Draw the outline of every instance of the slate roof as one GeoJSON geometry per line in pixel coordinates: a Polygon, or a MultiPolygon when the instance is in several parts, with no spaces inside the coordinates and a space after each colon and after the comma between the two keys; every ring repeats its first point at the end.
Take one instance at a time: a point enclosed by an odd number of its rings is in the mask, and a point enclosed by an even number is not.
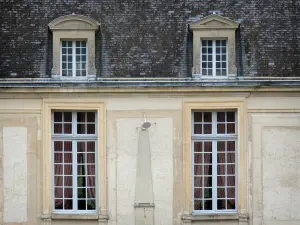
{"type": "Polygon", "coordinates": [[[220,10],[227,18],[240,21],[240,27],[236,33],[237,41],[237,62],[238,76],[246,76],[259,77],[263,76],[276,77],[300,77],[300,1],[294,0],[275,1],[268,0],[260,1],[238,0],[214,0],[210,1],[196,0],[124,0],[117,1],[105,0],[70,0],[66,1],[56,0],[31,0],[25,1],[12,0],[8,1],[1,1],[0,46],[0,78],[49,78],[51,74],[52,62],[52,35],[47,26],[49,22],[60,16],[75,13],[91,17],[101,23],[101,29],[96,35],[96,58],[97,76],[101,78],[142,78],[168,77],[187,78],[191,77],[192,61],[192,34],[188,28],[190,18],[200,16],[208,16],[210,10],[220,10]]]}

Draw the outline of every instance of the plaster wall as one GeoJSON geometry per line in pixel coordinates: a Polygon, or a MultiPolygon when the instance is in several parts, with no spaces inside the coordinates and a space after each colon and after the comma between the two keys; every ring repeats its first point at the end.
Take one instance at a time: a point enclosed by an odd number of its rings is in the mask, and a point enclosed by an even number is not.
{"type": "MultiPolygon", "coordinates": [[[[129,95],[82,94],[56,94],[52,96],[81,100],[80,96],[88,97],[105,103],[107,112],[107,131],[106,135],[107,149],[107,206],[109,217],[109,222],[101,224],[116,225],[134,224],[134,195],[138,133],[137,129],[144,120],[143,115],[147,116],[147,120],[155,124],[149,129],[155,210],[155,224],[168,224],[178,225],[182,224],[181,215],[186,213],[184,171],[182,132],[182,102],[187,101],[227,101],[231,99],[244,100],[247,114],[245,125],[246,132],[245,147],[247,158],[247,190],[246,197],[249,222],[243,223],[237,220],[201,221],[191,221],[186,224],[225,224],[273,225],[293,225],[300,224],[300,220],[296,209],[300,207],[298,194],[300,190],[298,161],[300,149],[300,105],[298,95],[285,93],[276,94],[264,93],[252,95],[248,93],[201,93],[196,95],[188,94],[165,95],[153,94],[129,95]]],[[[43,165],[40,156],[43,150],[41,146],[42,128],[40,119],[42,114],[42,95],[31,94],[29,99],[24,95],[14,95],[15,99],[0,99],[0,224],[9,225],[46,225],[41,218],[42,208],[42,172],[43,165]],[[27,145],[27,205],[21,208],[23,213],[26,207],[27,221],[11,216],[10,222],[4,218],[6,201],[4,197],[5,179],[4,158],[5,140],[13,143],[13,135],[6,131],[17,129],[21,138],[22,145],[27,145]]],[[[99,224],[96,220],[57,220],[52,220],[51,224],[60,225],[83,224],[99,224]]],[[[21,180],[25,176],[17,173],[16,180],[21,180]]],[[[10,157],[14,156],[13,151],[8,151],[10,157]]]]}

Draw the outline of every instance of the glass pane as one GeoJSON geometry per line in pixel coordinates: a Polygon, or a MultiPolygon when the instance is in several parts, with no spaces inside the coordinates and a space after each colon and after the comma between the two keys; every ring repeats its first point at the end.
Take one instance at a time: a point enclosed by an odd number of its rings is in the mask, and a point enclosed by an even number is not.
{"type": "MultiPolygon", "coordinates": [[[[210,165],[204,165],[204,175],[212,175],[212,166],[210,165]]],[[[206,176],[205,180],[207,178],[206,176]]],[[[203,181],[206,182],[206,180],[203,181]]]]}
{"type": "Polygon", "coordinates": [[[212,198],[212,189],[210,188],[204,188],[204,198],[212,198]]]}
{"type": "Polygon", "coordinates": [[[86,185],[86,180],[84,176],[79,176],[81,177],[77,177],[77,183],[78,187],[85,187],[86,185]]]}
{"type": "Polygon", "coordinates": [[[64,198],[72,198],[73,196],[73,189],[71,188],[64,188],[64,198]]]}
{"type": "Polygon", "coordinates": [[[217,179],[217,186],[222,187],[226,186],[225,185],[225,181],[226,177],[224,176],[218,176],[217,179]]]}
{"type": "Polygon", "coordinates": [[[202,152],[202,142],[194,142],[194,152],[202,152]]]}
{"type": "Polygon", "coordinates": [[[85,112],[78,112],[77,115],[77,122],[86,122],[85,117],[85,112]]]}
{"type": "Polygon", "coordinates": [[[207,46],[207,40],[202,40],[202,44],[203,46],[207,46]]]}
{"type": "Polygon", "coordinates": [[[227,188],[227,198],[235,198],[235,188],[227,188]]]}
{"type": "Polygon", "coordinates": [[[195,200],[194,203],[194,209],[197,210],[203,210],[202,201],[200,200],[195,200]]]}
{"type": "Polygon", "coordinates": [[[60,153],[55,153],[54,156],[54,163],[62,163],[62,154],[60,153]]]}
{"type": "Polygon", "coordinates": [[[235,132],[235,123],[229,123],[231,124],[227,124],[227,133],[230,134],[234,134],[235,132]]]}
{"type": "Polygon", "coordinates": [[[64,163],[72,163],[72,153],[65,153],[64,156],[64,163]]]}
{"type": "Polygon", "coordinates": [[[54,144],[54,151],[62,151],[62,149],[63,143],[60,141],[55,141],[54,144]]]}
{"type": "Polygon", "coordinates": [[[203,181],[202,183],[203,180],[201,176],[197,176],[199,177],[194,177],[194,187],[203,187],[203,181]]]}
{"type": "Polygon", "coordinates": [[[227,162],[230,163],[235,163],[235,153],[227,153],[227,162]]]}
{"type": "Polygon", "coordinates": [[[87,163],[95,163],[95,154],[94,153],[91,153],[87,154],[87,163]]]}
{"type": "Polygon", "coordinates": [[[203,189],[201,188],[194,188],[194,198],[202,198],[202,193],[203,189]]]}
{"type": "Polygon", "coordinates": [[[64,122],[72,122],[72,112],[64,112],[64,122]]]}
{"type": "Polygon", "coordinates": [[[67,186],[72,187],[73,183],[72,185],[72,176],[64,176],[64,186],[67,186]]]}
{"type": "Polygon", "coordinates": [[[54,134],[61,134],[62,132],[62,124],[54,124],[54,134]]]}
{"type": "Polygon", "coordinates": [[[203,166],[201,165],[194,165],[194,174],[197,175],[203,175],[203,166]]]}
{"type": "Polygon", "coordinates": [[[223,153],[218,153],[217,156],[217,163],[225,163],[225,154],[223,153]]]}
{"type": "Polygon", "coordinates": [[[217,125],[217,133],[220,134],[225,134],[225,124],[224,123],[220,123],[218,124],[217,125]]]}
{"type": "Polygon", "coordinates": [[[87,112],[87,122],[95,122],[95,113],[93,112],[87,112]]]}
{"type": "Polygon", "coordinates": [[[95,142],[87,142],[87,151],[90,152],[95,152],[95,142]]]}
{"type": "Polygon", "coordinates": [[[204,203],[204,210],[212,210],[212,200],[205,200],[204,203]]]}
{"type": "Polygon", "coordinates": [[[72,175],[72,165],[65,165],[64,168],[64,174],[67,175],[72,175]]]}
{"type": "Polygon", "coordinates": [[[54,174],[57,175],[62,175],[63,173],[63,168],[62,164],[55,164],[54,167],[54,174]]]}
{"type": "Polygon", "coordinates": [[[72,151],[72,142],[70,141],[65,141],[64,144],[64,151],[72,151]]]}
{"type": "Polygon", "coordinates": [[[96,189],[94,188],[88,188],[87,191],[87,198],[95,198],[95,193],[96,189]]]}
{"type": "Polygon", "coordinates": [[[206,112],[202,113],[204,114],[204,122],[212,122],[212,113],[210,112],[206,112]]]}
{"type": "Polygon", "coordinates": [[[212,152],[212,142],[204,142],[204,152],[212,152]]]}
{"type": "Polygon", "coordinates": [[[217,191],[217,198],[225,198],[225,188],[218,188],[217,191]]]}
{"type": "Polygon", "coordinates": [[[54,112],[54,122],[62,122],[62,112],[54,112]]]}
{"type": "Polygon", "coordinates": [[[235,186],[235,176],[227,176],[227,186],[235,186]]]}
{"type": "Polygon", "coordinates": [[[70,123],[65,123],[64,126],[64,134],[71,134],[72,132],[72,124],[70,123]]]}
{"type": "Polygon", "coordinates": [[[227,165],[227,174],[230,175],[234,175],[235,173],[235,165],[234,164],[231,164],[227,165]]]}
{"type": "Polygon", "coordinates": [[[211,153],[208,153],[204,154],[204,162],[205,164],[209,164],[212,163],[212,154],[211,153]]]}
{"type": "Polygon", "coordinates": [[[85,142],[77,142],[77,152],[85,152],[85,142]]]}
{"type": "Polygon", "coordinates": [[[217,144],[217,151],[220,152],[224,152],[225,150],[225,141],[218,141],[217,144]]]}
{"type": "Polygon", "coordinates": [[[55,198],[62,198],[63,196],[63,188],[55,188],[55,198]]]}
{"type": "Polygon", "coordinates": [[[226,200],[217,200],[217,208],[218,210],[222,210],[226,209],[226,200]]]}
{"type": "Polygon", "coordinates": [[[86,198],[86,188],[79,188],[77,189],[78,197],[79,198],[86,198]]]}
{"type": "Polygon", "coordinates": [[[211,134],[212,132],[212,124],[204,124],[204,134],[211,134]]]}
{"type": "Polygon", "coordinates": [[[235,141],[228,141],[227,144],[227,151],[233,151],[234,153],[235,149],[235,141]]]}
{"type": "Polygon", "coordinates": [[[86,200],[78,200],[78,210],[86,210],[86,200]]]}
{"type": "Polygon", "coordinates": [[[63,186],[63,176],[55,176],[54,179],[54,185],[57,186],[63,186]]]}
{"type": "Polygon", "coordinates": [[[55,199],[55,209],[63,209],[63,199],[55,199]]]}
{"type": "Polygon", "coordinates": [[[235,122],[235,112],[227,112],[227,122],[235,122]]]}
{"type": "Polygon", "coordinates": [[[95,175],[95,165],[87,165],[87,174],[90,175],[95,175]]]}
{"type": "Polygon", "coordinates": [[[87,134],[95,134],[95,124],[88,124],[87,127],[87,134]]]}
{"type": "Polygon", "coordinates": [[[85,175],[86,174],[85,167],[84,165],[78,165],[77,168],[77,174],[80,175],[85,175]]]}
{"type": "Polygon", "coordinates": [[[217,112],[217,122],[225,122],[225,112],[217,112]]]}
{"type": "Polygon", "coordinates": [[[202,112],[194,112],[194,122],[202,122],[202,112]]]}
{"type": "Polygon", "coordinates": [[[217,174],[220,175],[225,175],[225,164],[221,164],[217,165],[217,174]]]}
{"type": "Polygon", "coordinates": [[[95,199],[90,199],[88,200],[87,201],[87,210],[95,210],[96,206],[96,202],[95,199]]]}
{"type": "Polygon", "coordinates": [[[83,153],[79,153],[81,154],[77,154],[77,163],[82,164],[86,163],[85,162],[85,155],[87,154],[83,153]]]}
{"type": "Polygon", "coordinates": [[[77,124],[77,134],[86,134],[85,125],[86,124],[77,124]]]}
{"type": "Polygon", "coordinates": [[[194,163],[199,163],[197,164],[203,163],[203,154],[194,154],[194,163]]]}
{"type": "Polygon", "coordinates": [[[72,204],[73,200],[72,202],[72,199],[65,199],[64,202],[64,209],[67,210],[72,210],[73,209],[72,204]]]}
{"type": "Polygon", "coordinates": [[[87,179],[87,186],[90,187],[95,187],[96,185],[95,180],[95,176],[89,176],[87,179]]]}
{"type": "Polygon", "coordinates": [[[195,124],[194,127],[194,134],[202,134],[202,124],[195,124]]]}
{"type": "Polygon", "coordinates": [[[235,209],[235,199],[230,199],[232,200],[227,200],[227,209],[235,209]]]}

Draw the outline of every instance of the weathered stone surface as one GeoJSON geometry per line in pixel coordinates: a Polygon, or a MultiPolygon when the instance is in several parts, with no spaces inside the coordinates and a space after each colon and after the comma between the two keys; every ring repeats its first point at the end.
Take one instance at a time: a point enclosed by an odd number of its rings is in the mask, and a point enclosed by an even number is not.
{"type": "Polygon", "coordinates": [[[182,0],[178,1],[164,0],[159,1],[149,0],[128,1],[68,0],[63,1],[57,0],[33,1],[4,0],[0,2],[1,18],[0,28],[1,32],[0,47],[0,77],[50,77],[52,65],[52,35],[47,26],[49,22],[60,16],[74,13],[84,15],[93,18],[101,23],[101,31],[96,34],[96,62],[97,76],[102,77],[187,77],[191,76],[192,64],[192,39],[191,34],[188,30],[188,19],[197,15],[204,16],[208,15],[210,10],[221,10],[224,16],[241,21],[241,26],[237,33],[237,50],[236,54],[238,75],[261,76],[300,76],[300,47],[299,28],[300,2],[295,0],[274,1],[218,0],[213,1],[195,0],[182,0]]]}
{"type": "Polygon", "coordinates": [[[3,192],[4,196],[4,211],[3,222],[27,222],[27,179],[27,128],[23,127],[3,127],[3,152],[4,188],[3,192]]]}

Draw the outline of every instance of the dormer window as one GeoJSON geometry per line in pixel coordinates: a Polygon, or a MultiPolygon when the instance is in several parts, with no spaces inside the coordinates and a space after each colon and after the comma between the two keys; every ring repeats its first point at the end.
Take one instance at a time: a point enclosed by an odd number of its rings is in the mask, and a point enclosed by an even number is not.
{"type": "Polygon", "coordinates": [[[219,77],[223,76],[227,76],[227,40],[211,40],[203,39],[201,42],[202,47],[201,50],[201,68],[202,76],[219,77]]]}
{"type": "Polygon", "coordinates": [[[216,14],[213,14],[190,24],[190,28],[193,33],[193,76],[204,78],[233,78],[237,76],[236,70],[235,49],[235,30],[238,28],[239,24],[234,21],[216,14]]]}
{"type": "Polygon", "coordinates": [[[56,19],[49,23],[49,27],[53,34],[53,59],[52,78],[88,78],[96,76],[95,59],[95,33],[99,28],[100,24],[96,21],[90,18],[85,16],[72,14],[72,15],[63,16],[56,19]]]}
{"type": "Polygon", "coordinates": [[[66,77],[85,77],[87,74],[87,46],[86,41],[71,41],[63,40],[65,41],[61,41],[61,76],[66,77]]]}

